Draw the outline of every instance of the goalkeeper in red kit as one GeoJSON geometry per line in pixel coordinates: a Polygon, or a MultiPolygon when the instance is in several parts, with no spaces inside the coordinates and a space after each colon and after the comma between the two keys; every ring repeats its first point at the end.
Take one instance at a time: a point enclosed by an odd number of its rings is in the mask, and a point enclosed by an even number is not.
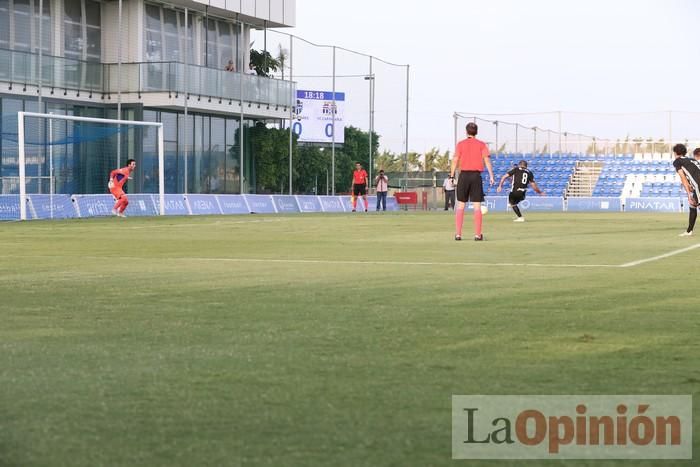
{"type": "Polygon", "coordinates": [[[132,172],[135,170],[136,164],[135,159],[129,159],[125,167],[111,171],[109,178],[108,187],[110,192],[114,197],[116,201],[112,211],[112,214],[122,217],[126,217],[124,212],[129,203],[128,198],[123,188],[132,172]]]}

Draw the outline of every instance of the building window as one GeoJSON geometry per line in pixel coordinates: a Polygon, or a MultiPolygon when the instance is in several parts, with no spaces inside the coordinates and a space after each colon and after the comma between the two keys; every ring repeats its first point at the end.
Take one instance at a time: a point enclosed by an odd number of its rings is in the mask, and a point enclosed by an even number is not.
{"type": "Polygon", "coordinates": [[[163,9],[163,27],[164,49],[164,56],[165,60],[169,61],[184,62],[184,52],[178,32],[178,14],[176,11],[169,9],[163,9]]]}
{"type": "Polygon", "coordinates": [[[100,62],[101,58],[101,3],[91,0],[64,0],[64,55],[68,58],[100,62]]]}
{"type": "Polygon", "coordinates": [[[185,41],[188,45],[187,58],[188,63],[196,63],[196,58],[194,52],[194,43],[192,30],[193,26],[192,14],[188,15],[187,23],[188,41],[185,40],[185,16],[184,12],[171,9],[151,4],[146,4],[145,33],[145,58],[147,62],[169,61],[185,63],[185,41]]]}
{"type": "Polygon", "coordinates": [[[13,49],[21,51],[30,51],[31,45],[31,36],[30,5],[29,0],[14,0],[13,3],[14,10],[13,14],[14,24],[14,40],[13,49]]]}
{"type": "Polygon", "coordinates": [[[241,70],[240,58],[241,54],[238,50],[240,25],[220,19],[211,18],[205,19],[201,14],[195,14],[203,20],[195,33],[195,27],[194,14],[188,14],[186,28],[184,11],[180,11],[153,4],[145,4],[144,54],[146,62],[174,62],[185,63],[185,55],[187,55],[187,62],[191,64],[200,64],[207,67],[224,69],[229,60],[233,60],[237,70],[241,70]],[[184,53],[187,45],[187,54],[184,53]],[[197,57],[195,50],[199,51],[197,57]]]}
{"type": "Polygon", "coordinates": [[[85,58],[89,61],[101,61],[101,4],[98,2],[90,0],[84,0],[85,16],[86,38],[85,58]]]}
{"type": "Polygon", "coordinates": [[[0,48],[10,49],[10,7],[9,0],[0,0],[0,48]]]}
{"type": "Polygon", "coordinates": [[[154,5],[146,4],[145,39],[145,56],[147,62],[162,61],[162,46],[161,23],[160,15],[161,9],[154,5]]]}
{"type": "Polygon", "coordinates": [[[0,0],[0,48],[10,49],[20,51],[37,52],[39,45],[39,21],[42,21],[42,51],[47,54],[51,53],[52,26],[51,17],[50,0],[43,0],[43,15],[39,10],[39,0],[0,0]]]}
{"type": "Polygon", "coordinates": [[[236,65],[236,69],[240,71],[241,67],[239,56],[236,52],[238,48],[238,39],[239,25],[220,20],[209,18],[205,36],[203,39],[205,43],[202,48],[203,52],[203,61],[205,66],[213,68],[225,67],[229,60],[233,60],[236,65]]]}

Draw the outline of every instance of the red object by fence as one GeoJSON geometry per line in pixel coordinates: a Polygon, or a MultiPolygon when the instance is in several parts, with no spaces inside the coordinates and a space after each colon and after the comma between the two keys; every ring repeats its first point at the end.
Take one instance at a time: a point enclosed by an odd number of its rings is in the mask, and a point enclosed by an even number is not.
{"type": "Polygon", "coordinates": [[[396,200],[399,205],[408,205],[412,204],[416,210],[418,202],[418,196],[417,192],[395,192],[394,195],[396,200]]]}

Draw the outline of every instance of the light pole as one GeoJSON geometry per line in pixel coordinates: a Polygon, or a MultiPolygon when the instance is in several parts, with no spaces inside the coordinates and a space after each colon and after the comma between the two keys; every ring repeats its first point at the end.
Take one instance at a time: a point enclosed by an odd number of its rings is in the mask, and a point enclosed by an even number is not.
{"type": "Polygon", "coordinates": [[[404,191],[408,190],[407,189],[408,165],[409,130],[409,101],[410,93],[409,95],[410,86],[409,88],[410,72],[410,65],[406,64],[406,96],[405,109],[406,113],[405,126],[405,142],[404,165],[404,185],[405,183],[404,191]]]}
{"type": "Polygon", "coordinates": [[[373,149],[372,142],[374,126],[374,100],[375,80],[375,76],[372,72],[372,62],[370,57],[370,74],[364,77],[365,80],[369,82],[369,172],[368,177],[371,182],[372,176],[373,162],[372,155],[373,149]]]}
{"type": "MultiPolygon", "coordinates": [[[[326,165],[326,196],[330,195],[329,182],[329,171],[327,163],[326,165]]],[[[325,147],[320,147],[319,150],[322,153],[320,154],[324,154],[325,147]]]]}

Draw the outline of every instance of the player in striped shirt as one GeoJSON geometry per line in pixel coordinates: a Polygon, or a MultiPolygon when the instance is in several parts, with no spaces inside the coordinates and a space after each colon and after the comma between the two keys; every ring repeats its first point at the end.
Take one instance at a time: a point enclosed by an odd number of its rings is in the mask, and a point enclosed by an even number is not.
{"type": "Polygon", "coordinates": [[[689,222],[686,231],[678,236],[692,236],[697,216],[697,209],[700,196],[700,162],[692,158],[686,157],[687,149],[685,145],[681,144],[676,144],[673,148],[674,158],[673,165],[688,196],[689,216],[689,222]]]}
{"type": "Polygon", "coordinates": [[[112,214],[122,217],[126,217],[124,212],[129,203],[128,198],[123,188],[132,172],[135,170],[136,164],[134,159],[128,159],[127,164],[125,167],[111,171],[109,178],[108,187],[110,192],[114,197],[116,201],[112,211],[112,214]]]}

